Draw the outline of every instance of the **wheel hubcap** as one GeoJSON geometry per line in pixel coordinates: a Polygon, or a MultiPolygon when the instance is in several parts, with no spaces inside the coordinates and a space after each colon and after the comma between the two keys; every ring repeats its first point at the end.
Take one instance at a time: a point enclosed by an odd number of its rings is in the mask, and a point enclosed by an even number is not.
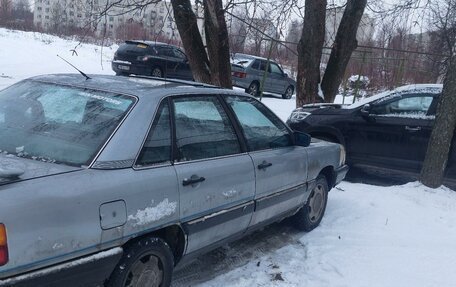
{"type": "Polygon", "coordinates": [[[128,275],[124,287],[159,287],[163,280],[163,271],[160,265],[160,260],[156,256],[148,254],[144,256],[133,264],[128,275]]]}
{"type": "Polygon", "coordinates": [[[311,222],[316,222],[320,219],[323,212],[326,198],[326,193],[324,188],[323,185],[319,184],[313,189],[313,194],[309,200],[309,207],[310,211],[309,214],[309,218],[311,222]]]}
{"type": "Polygon", "coordinates": [[[156,68],[156,69],[153,70],[152,75],[155,77],[162,77],[162,74],[160,70],[156,68]]]}
{"type": "Polygon", "coordinates": [[[250,91],[250,95],[251,95],[255,96],[257,93],[258,89],[256,85],[251,85],[249,89],[250,91]]]}
{"type": "Polygon", "coordinates": [[[291,98],[292,96],[292,89],[290,88],[288,88],[286,92],[286,94],[287,98],[291,98]]]}

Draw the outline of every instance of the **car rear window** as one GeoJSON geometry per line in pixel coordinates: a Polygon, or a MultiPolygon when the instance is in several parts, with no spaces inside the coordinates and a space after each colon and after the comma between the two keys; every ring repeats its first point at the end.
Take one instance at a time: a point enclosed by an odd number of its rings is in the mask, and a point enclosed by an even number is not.
{"type": "Polygon", "coordinates": [[[23,81],[0,92],[0,152],[40,161],[65,164],[73,166],[79,166],[88,165],[134,103],[134,98],[126,96],[105,92],[31,81],[23,81]]]}

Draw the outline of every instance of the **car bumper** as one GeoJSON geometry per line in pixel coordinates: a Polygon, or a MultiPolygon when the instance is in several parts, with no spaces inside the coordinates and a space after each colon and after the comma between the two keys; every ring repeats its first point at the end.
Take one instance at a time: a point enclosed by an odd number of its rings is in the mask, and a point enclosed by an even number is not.
{"type": "Polygon", "coordinates": [[[78,287],[102,286],[103,283],[110,275],[119,261],[123,253],[122,248],[116,248],[99,253],[42,269],[3,279],[0,279],[0,286],[17,287],[30,287],[34,286],[47,287],[55,286],[78,287]]]}
{"type": "Polygon", "coordinates": [[[119,74],[119,73],[132,74],[145,75],[149,75],[151,74],[150,67],[144,65],[134,64],[130,63],[132,62],[122,61],[112,61],[112,67],[113,71],[119,74]]]}
{"type": "Polygon", "coordinates": [[[336,169],[335,170],[335,184],[333,185],[336,185],[342,181],[345,177],[349,169],[348,165],[344,165],[336,169]]]}

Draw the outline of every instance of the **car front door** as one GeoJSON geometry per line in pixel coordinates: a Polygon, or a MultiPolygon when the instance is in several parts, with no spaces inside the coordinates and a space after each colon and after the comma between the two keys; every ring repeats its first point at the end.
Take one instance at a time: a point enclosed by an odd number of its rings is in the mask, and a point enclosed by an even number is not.
{"type": "Polygon", "coordinates": [[[180,49],[174,48],[173,51],[176,61],[176,73],[178,78],[186,80],[192,80],[193,78],[192,74],[188,60],[186,56],[180,49]]]}
{"type": "Polygon", "coordinates": [[[274,62],[270,62],[270,67],[271,73],[269,74],[270,80],[267,82],[271,83],[269,88],[271,92],[279,94],[283,94],[285,92],[287,83],[287,78],[280,67],[275,63],[274,62]]]}
{"type": "Polygon", "coordinates": [[[368,116],[359,114],[355,118],[355,122],[349,124],[347,136],[348,150],[353,161],[358,163],[396,169],[413,172],[419,172],[424,159],[434,119],[434,112],[430,107],[437,95],[433,94],[408,94],[375,104],[371,108],[368,116]]]}
{"type": "Polygon", "coordinates": [[[235,115],[240,126],[255,168],[256,184],[255,202],[256,202],[255,212],[252,218],[251,227],[267,222],[295,207],[302,205],[306,195],[307,163],[307,155],[306,148],[293,145],[292,135],[284,123],[268,109],[258,101],[249,97],[226,96],[226,100],[235,115]]]}
{"type": "Polygon", "coordinates": [[[178,178],[180,197],[180,214],[184,229],[188,235],[187,254],[245,231],[250,221],[254,206],[255,176],[253,165],[249,156],[243,149],[233,126],[218,96],[189,96],[177,97],[172,100],[173,114],[175,126],[175,168],[178,178]]]}

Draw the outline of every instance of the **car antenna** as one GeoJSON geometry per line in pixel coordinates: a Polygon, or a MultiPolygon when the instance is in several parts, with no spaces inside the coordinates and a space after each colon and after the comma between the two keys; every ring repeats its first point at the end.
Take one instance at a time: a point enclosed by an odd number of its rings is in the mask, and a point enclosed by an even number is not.
{"type": "Polygon", "coordinates": [[[80,70],[75,66],[68,61],[64,59],[64,58],[57,54],[57,58],[58,57],[64,61],[78,71],[81,75],[85,77],[87,81],[88,80],[91,79],[89,76],[80,70]]]}

